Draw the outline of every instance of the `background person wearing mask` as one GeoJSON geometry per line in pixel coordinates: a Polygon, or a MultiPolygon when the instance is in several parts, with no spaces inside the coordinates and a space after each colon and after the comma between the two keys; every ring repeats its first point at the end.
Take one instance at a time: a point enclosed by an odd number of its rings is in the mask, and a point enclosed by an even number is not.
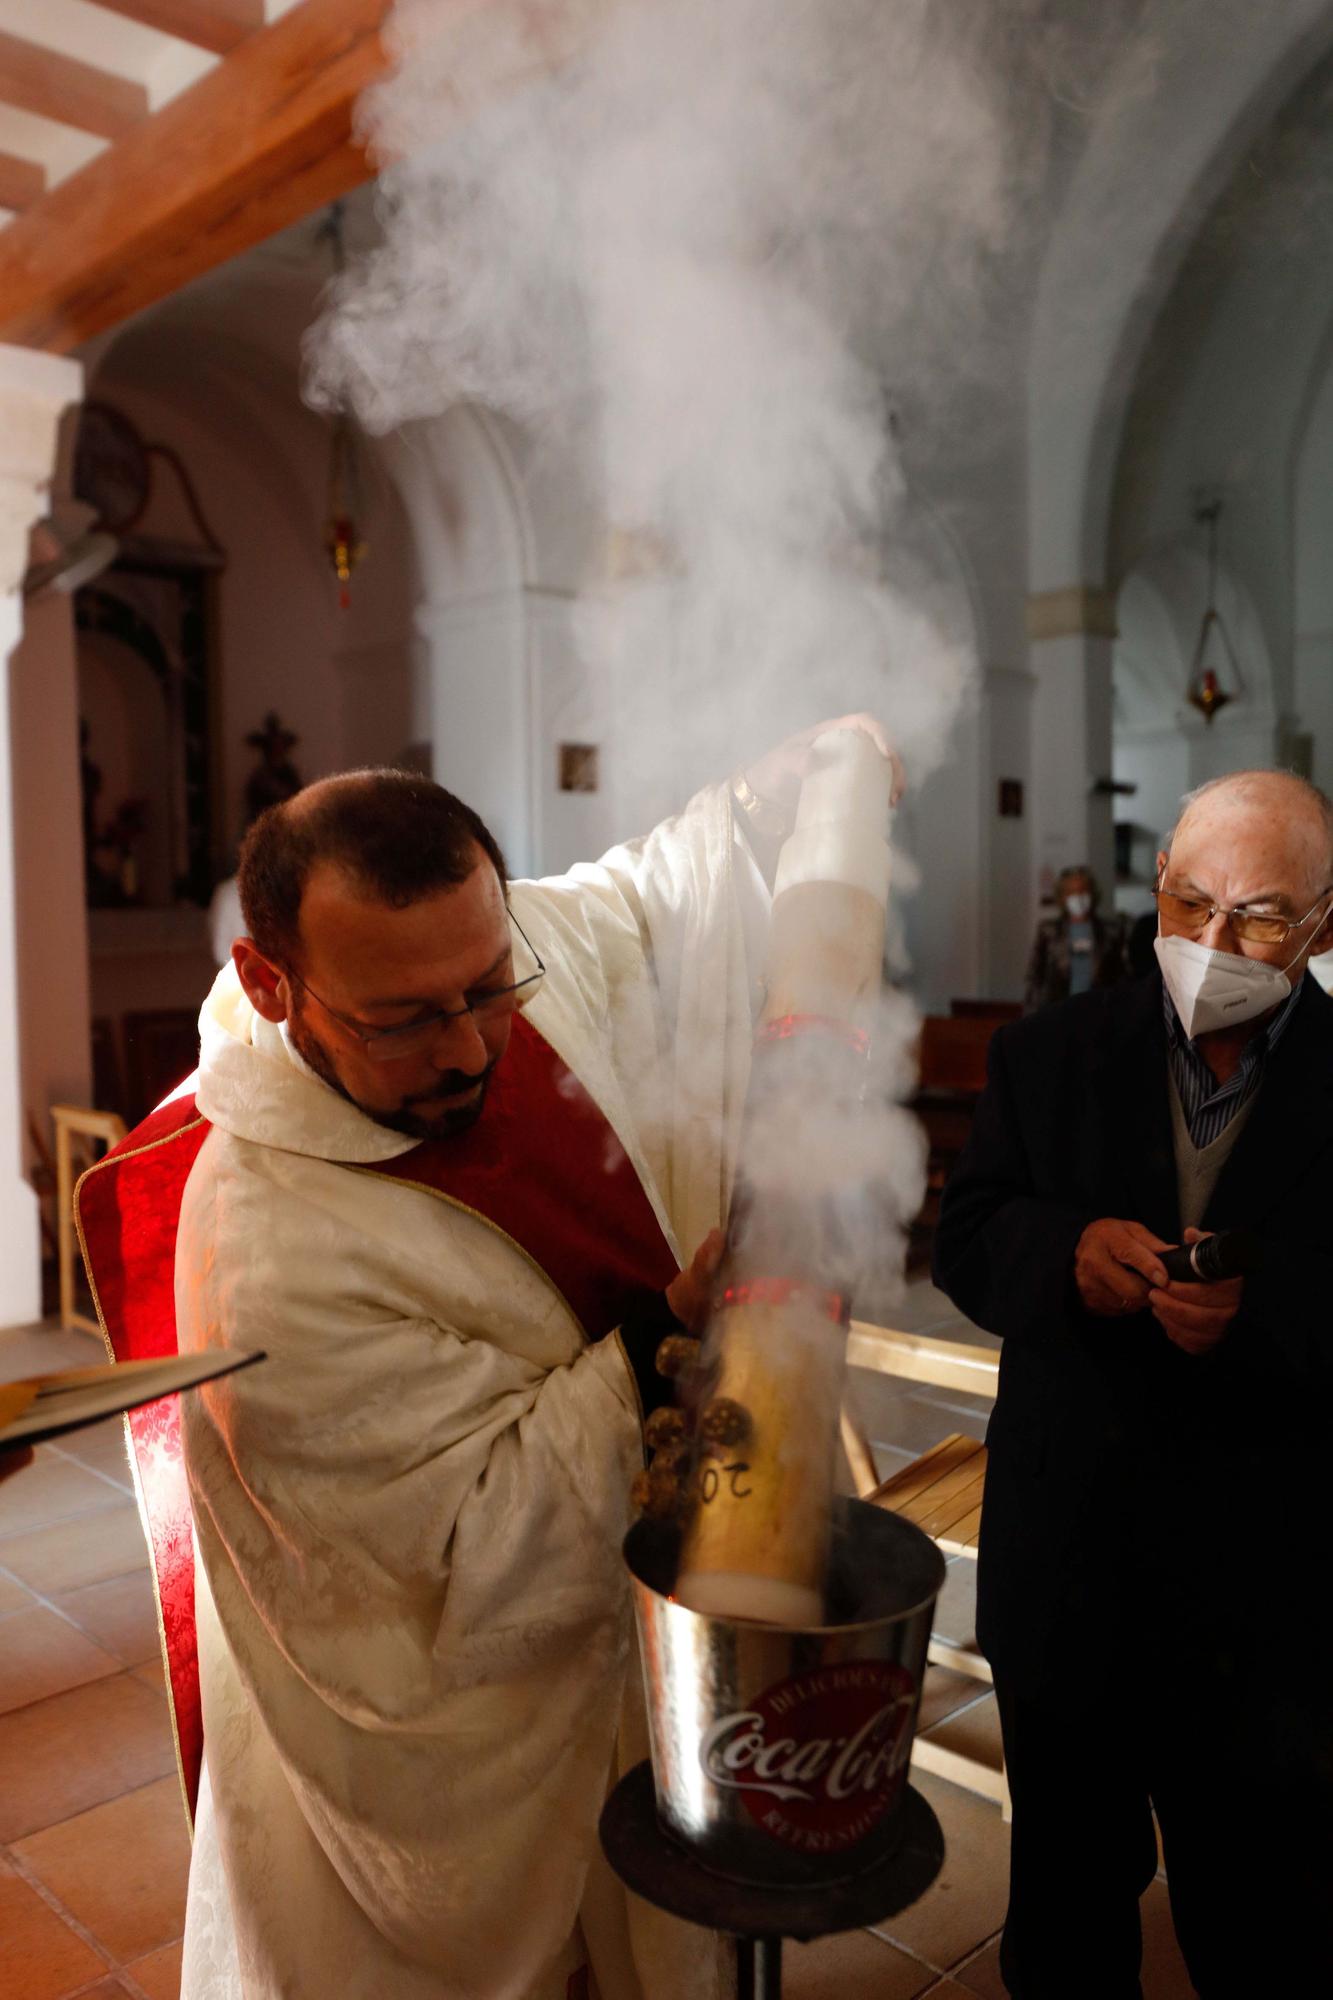
{"type": "Polygon", "coordinates": [[[1305,968],[1333,939],[1333,805],[1303,779],[1261,770],[1220,779],[1191,796],[1159,865],[1157,967],[1142,980],[1089,994],[998,1031],[972,1136],[942,1202],[934,1276],[960,1309],[1004,1341],[989,1451],[978,1582],[978,1635],[994,1672],[1013,1802],[1011,1895],[1000,1968],[1018,2000],[1068,2000],[1070,1965],[1078,1965],[1080,2000],[1137,2000],[1140,1897],[1158,1866],[1151,1807],[1160,1825],[1176,1933],[1202,2000],[1315,1988],[1328,1963],[1327,1886],[1333,1872],[1333,1697],[1327,1667],[1333,1624],[1321,1566],[1333,1352],[1333,1007],[1305,968]],[[1267,1253],[1262,1270],[1214,1285],[1168,1282],[1158,1253],[1207,1231],[1253,1229],[1267,1253]]]}
{"type": "Polygon", "coordinates": [[[1056,915],[1039,921],[1027,972],[1024,1003],[1026,1013],[1093,989],[1117,984],[1126,974],[1124,927],[1119,917],[1104,918],[1098,913],[1099,891],[1091,871],[1083,864],[1062,869],[1055,884],[1056,915]]]}

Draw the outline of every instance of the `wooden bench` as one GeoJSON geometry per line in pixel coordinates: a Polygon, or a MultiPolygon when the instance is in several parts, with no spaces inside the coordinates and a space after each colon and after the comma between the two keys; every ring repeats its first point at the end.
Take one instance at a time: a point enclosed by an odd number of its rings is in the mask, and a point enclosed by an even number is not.
{"type": "MultiPolygon", "coordinates": [[[[913,1521],[947,1553],[976,1560],[986,1462],[986,1445],[974,1437],[952,1433],[885,1482],[868,1484],[867,1464],[874,1466],[868,1447],[848,1453],[861,1497],[913,1521]]],[[[849,1365],[905,1379],[994,1399],[998,1383],[999,1351],[852,1321],[848,1351],[849,1365]]],[[[999,1803],[1006,1820],[1009,1816],[1009,1795],[1004,1769],[953,1749],[931,1737],[918,1737],[912,1753],[915,1765],[999,1803]]],[[[976,1648],[932,1637],[929,1648],[930,1663],[989,1685],[993,1677],[988,1663],[976,1648]]]]}
{"type": "Polygon", "coordinates": [[[946,1552],[976,1558],[987,1453],[983,1442],[954,1432],[874,1491],[870,1499],[916,1524],[946,1552]]]}
{"type": "Polygon", "coordinates": [[[921,1211],[913,1220],[909,1240],[908,1268],[912,1273],[928,1269],[941,1199],[947,1180],[970,1135],[976,1105],[985,1083],[989,1041],[1005,1016],[989,1011],[959,1016],[927,1016],[922,1019],[918,1056],[918,1087],[909,1105],[926,1132],[928,1145],[927,1188],[921,1211]]]}
{"type": "Polygon", "coordinates": [[[987,1020],[996,1026],[1022,1018],[1022,1002],[970,997],[952,999],[950,1003],[950,1016],[955,1019],[987,1020]]]}

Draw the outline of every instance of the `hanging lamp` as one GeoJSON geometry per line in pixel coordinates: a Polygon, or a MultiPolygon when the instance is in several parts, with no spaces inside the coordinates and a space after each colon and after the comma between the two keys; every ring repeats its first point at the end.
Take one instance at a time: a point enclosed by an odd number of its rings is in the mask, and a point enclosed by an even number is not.
{"type": "Polygon", "coordinates": [[[1185,695],[1186,700],[1202,714],[1209,725],[1221,709],[1245,691],[1238,655],[1225,619],[1217,606],[1217,543],[1222,501],[1215,498],[1196,505],[1195,520],[1208,531],[1208,579],[1206,603],[1194,649],[1185,695]],[[1215,633],[1234,686],[1229,690],[1221,683],[1216,669],[1207,664],[1207,654],[1215,633]]]}
{"type": "MultiPolygon", "coordinates": [[[[341,611],[349,610],[351,575],[368,550],[359,529],[362,495],[355,426],[345,408],[332,413],[329,480],[324,535],[324,544],[338,584],[338,604],[341,611]]],[[[345,269],[344,204],[336,200],[330,207],[316,238],[328,242],[335,281],[341,278],[345,269]]]]}

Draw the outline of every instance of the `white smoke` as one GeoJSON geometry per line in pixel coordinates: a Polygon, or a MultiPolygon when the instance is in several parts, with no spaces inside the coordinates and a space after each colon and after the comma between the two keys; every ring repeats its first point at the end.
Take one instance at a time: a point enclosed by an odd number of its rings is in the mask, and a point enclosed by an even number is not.
{"type": "MultiPolygon", "coordinates": [[[[401,66],[364,104],[364,128],[382,167],[382,247],[343,284],[311,348],[313,394],[353,402],[364,424],[380,430],[467,399],[506,413],[553,453],[578,461],[605,530],[582,591],[581,633],[591,675],[608,693],[620,770],[674,765],[678,797],[808,723],[865,707],[885,719],[914,784],[942,760],[974,666],[946,589],[924,559],[891,433],[891,403],[905,400],[916,424],[944,423],[984,349],[981,313],[994,257],[1009,237],[1020,182],[1013,121],[1002,101],[1013,42],[1037,10],[1030,0],[637,0],[544,6],[399,0],[394,19],[401,66]]],[[[886,1098],[905,1092],[912,1010],[898,997],[886,1003],[871,1110],[846,1125],[831,1080],[798,1148],[802,1174],[818,1157],[864,1160],[863,1245],[852,1262],[881,1301],[903,1261],[899,1219],[913,1213],[924,1185],[923,1140],[886,1098]]],[[[785,1141],[769,1165],[785,1179],[796,1159],[785,1141]]]]}
{"type": "Polygon", "coordinates": [[[584,593],[584,648],[613,691],[623,759],[637,733],[669,715],[684,781],[719,772],[794,726],[865,705],[888,717],[915,781],[940,760],[972,667],[939,588],[916,554],[888,422],[888,395],[907,391],[919,421],[964,377],[977,348],[975,310],[990,255],[1010,228],[1016,169],[998,94],[1005,41],[1033,10],[1013,0],[1001,17],[983,0],[649,0],[460,10],[457,0],[400,0],[393,20],[403,64],[364,104],[365,131],[383,161],[382,249],[350,279],[314,347],[314,393],[351,399],[374,430],[472,399],[579,453],[606,529],[584,593]]]}

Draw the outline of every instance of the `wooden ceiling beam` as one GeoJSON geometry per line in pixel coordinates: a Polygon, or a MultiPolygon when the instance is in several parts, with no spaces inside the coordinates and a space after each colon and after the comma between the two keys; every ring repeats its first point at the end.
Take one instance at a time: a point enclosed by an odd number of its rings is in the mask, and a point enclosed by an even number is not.
{"type": "Polygon", "coordinates": [[[0,31],[0,102],[110,140],[120,139],[149,117],[149,99],[145,86],[15,36],[0,31]]]}
{"type": "Polygon", "coordinates": [[[264,0],[93,0],[94,5],[218,55],[227,55],[264,25],[264,0]]]}
{"type": "Polygon", "coordinates": [[[391,0],[306,0],[240,45],[235,52],[116,145],[63,182],[0,232],[0,340],[63,354],[364,181],[372,169],[351,134],[355,98],[387,66],[379,32],[391,0]]]}
{"type": "Polygon", "coordinates": [[[44,195],[46,184],[45,169],[37,163],[0,151],[0,207],[15,212],[21,212],[29,208],[44,195]]]}

